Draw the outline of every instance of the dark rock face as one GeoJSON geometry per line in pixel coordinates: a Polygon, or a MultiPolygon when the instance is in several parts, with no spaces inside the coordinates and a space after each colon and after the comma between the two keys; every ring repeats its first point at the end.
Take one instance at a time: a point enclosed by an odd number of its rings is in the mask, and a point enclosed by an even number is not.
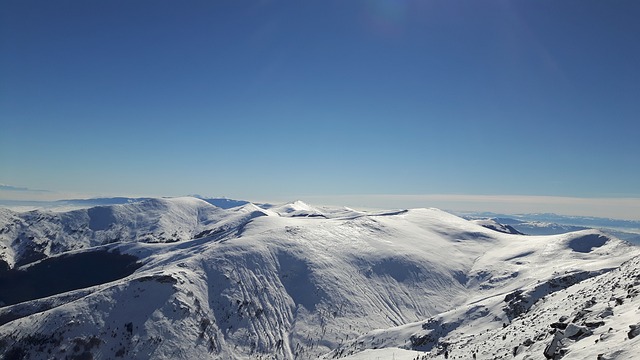
{"type": "Polygon", "coordinates": [[[550,327],[557,329],[563,330],[566,329],[566,328],[568,324],[561,322],[556,322],[551,324],[550,323],[550,327]]]}
{"type": "Polygon", "coordinates": [[[12,289],[12,291],[0,293],[0,302],[4,306],[53,295],[109,282],[128,276],[141,266],[135,256],[105,251],[93,251],[83,253],[69,254],[48,258],[23,269],[12,269],[8,271],[0,272],[0,289],[12,289]]]}

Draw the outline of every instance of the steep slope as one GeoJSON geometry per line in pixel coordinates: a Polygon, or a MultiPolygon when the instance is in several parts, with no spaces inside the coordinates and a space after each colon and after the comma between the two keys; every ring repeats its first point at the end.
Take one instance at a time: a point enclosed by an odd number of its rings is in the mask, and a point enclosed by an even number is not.
{"type": "MultiPolygon", "coordinates": [[[[172,230],[182,226],[193,239],[175,242],[125,241],[106,244],[100,249],[137,256],[141,267],[125,278],[0,308],[0,354],[25,358],[60,357],[191,359],[196,358],[242,359],[249,358],[309,359],[325,354],[336,357],[383,345],[412,347],[411,334],[421,331],[423,320],[462,317],[473,303],[501,307],[506,296],[524,288],[523,299],[533,300],[562,273],[582,280],[619,265],[637,250],[595,231],[550,237],[529,237],[496,232],[433,208],[364,214],[356,211],[322,211],[326,216],[290,216],[316,212],[297,203],[265,210],[251,204],[227,210],[203,207],[204,217],[170,215],[173,220],[162,227],[172,230]],[[384,337],[352,339],[375,329],[386,329],[397,325],[407,331],[388,330],[388,345],[379,342],[384,337]],[[400,334],[410,335],[398,345],[400,334]],[[180,225],[190,221],[195,230],[180,225]]],[[[500,313],[499,325],[517,318],[516,310],[500,313]]],[[[201,203],[184,198],[186,215],[201,203]]],[[[444,334],[434,339],[433,349],[437,347],[444,334]]]]}

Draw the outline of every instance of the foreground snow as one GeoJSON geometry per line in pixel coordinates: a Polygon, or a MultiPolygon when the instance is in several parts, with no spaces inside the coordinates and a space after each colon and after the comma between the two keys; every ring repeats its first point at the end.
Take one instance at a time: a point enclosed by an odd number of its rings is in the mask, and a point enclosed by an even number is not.
{"type": "MultiPolygon", "coordinates": [[[[608,284],[614,288],[609,296],[619,296],[620,286],[628,286],[623,278],[636,276],[633,265],[618,266],[638,255],[638,249],[593,230],[550,236],[527,236],[502,233],[432,208],[370,213],[341,209],[316,208],[300,202],[265,209],[251,204],[225,210],[194,198],[172,199],[153,199],[131,204],[99,207],[58,214],[38,212],[18,213],[0,209],[0,254],[9,268],[50,258],[99,249],[137,256],[142,266],[126,278],[0,308],[0,351],[5,356],[123,358],[143,359],[246,358],[327,358],[376,359],[451,356],[486,358],[501,357],[540,358],[553,337],[558,337],[554,351],[571,356],[606,353],[604,345],[585,347],[580,337],[549,334],[549,325],[567,312],[568,323],[582,300],[594,292],[597,306],[605,308],[608,284]]],[[[620,340],[627,322],[638,322],[636,297],[616,307],[604,326],[593,328],[587,337],[604,335],[600,330],[615,325],[605,338],[621,351],[620,360],[638,344],[620,340]]],[[[591,315],[580,318],[575,326],[586,327],[581,319],[592,320],[591,315]]]]}
{"type": "Polygon", "coordinates": [[[503,322],[496,317],[505,312],[517,297],[508,296],[503,299],[489,299],[469,304],[423,321],[383,330],[373,331],[332,352],[331,358],[342,357],[346,359],[374,358],[380,355],[387,356],[392,350],[413,359],[443,358],[445,352],[450,359],[491,359],[496,358],[535,359],[544,358],[583,359],[596,357],[600,359],[636,359],[640,346],[640,314],[639,310],[640,258],[635,257],[615,270],[587,279],[569,287],[548,293],[509,321],[503,322]],[[372,349],[378,348],[384,343],[384,351],[372,349]]]}

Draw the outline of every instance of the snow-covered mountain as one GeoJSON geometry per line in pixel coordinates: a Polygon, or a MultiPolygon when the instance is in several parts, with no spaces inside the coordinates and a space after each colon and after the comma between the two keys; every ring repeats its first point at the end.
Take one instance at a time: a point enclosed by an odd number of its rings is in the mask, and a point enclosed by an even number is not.
{"type": "Polygon", "coordinates": [[[482,226],[496,231],[510,234],[514,234],[523,235],[523,234],[510,225],[500,223],[494,219],[473,219],[472,222],[482,226]]]}
{"type": "Polygon", "coordinates": [[[553,214],[533,214],[505,215],[489,213],[464,213],[459,215],[466,219],[481,222],[495,223],[503,227],[509,227],[518,232],[523,234],[534,235],[553,235],[589,229],[597,229],[618,238],[635,244],[640,245],[640,221],[621,220],[602,218],[569,216],[565,216],[553,214]]]}
{"type": "MultiPolygon", "coordinates": [[[[353,357],[368,358],[399,356],[453,356],[485,358],[522,356],[543,357],[544,345],[555,340],[554,353],[578,353],[576,334],[540,336],[549,332],[547,318],[561,324],[555,328],[558,334],[580,327],[600,336],[599,330],[583,322],[598,314],[585,315],[571,324],[575,305],[564,306],[589,291],[607,292],[585,284],[623,283],[632,273],[640,249],[594,230],[551,236],[525,236],[500,232],[435,209],[418,209],[368,213],[347,209],[316,208],[300,202],[265,208],[250,204],[224,210],[196,198],[158,199],[58,213],[35,211],[24,213],[0,210],[0,255],[6,265],[0,272],[0,290],[12,294],[0,296],[0,353],[7,359],[35,358],[220,359],[296,359],[353,357]],[[529,318],[526,326],[517,324],[529,318]],[[537,310],[548,304],[549,310],[537,310]]],[[[605,322],[618,325],[620,316],[637,310],[633,297],[615,308],[605,322]]],[[[616,328],[611,338],[617,342],[622,330],[616,328]]]]}
{"type": "Polygon", "coordinates": [[[233,226],[257,215],[251,212],[263,210],[251,204],[229,211],[216,207],[205,201],[191,197],[165,199],[151,199],[115,205],[90,207],[67,212],[32,211],[19,213],[0,208],[0,260],[12,267],[26,264],[50,256],[73,250],[84,249],[111,243],[129,242],[164,243],[188,240],[229,227],[228,221],[233,226]]]}

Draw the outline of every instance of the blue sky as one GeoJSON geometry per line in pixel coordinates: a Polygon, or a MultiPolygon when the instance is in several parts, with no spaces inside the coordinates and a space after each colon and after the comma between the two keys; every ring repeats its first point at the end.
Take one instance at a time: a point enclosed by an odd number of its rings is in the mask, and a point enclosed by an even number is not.
{"type": "MultiPolygon", "coordinates": [[[[169,196],[195,193],[249,199],[292,199],[308,196],[461,194],[466,195],[513,195],[597,198],[640,198],[640,68],[640,3],[633,1],[257,1],[5,1],[0,6],[0,183],[17,188],[48,190],[53,194],[169,196]]],[[[2,191],[2,198],[18,197],[26,191],[2,191]]]]}

